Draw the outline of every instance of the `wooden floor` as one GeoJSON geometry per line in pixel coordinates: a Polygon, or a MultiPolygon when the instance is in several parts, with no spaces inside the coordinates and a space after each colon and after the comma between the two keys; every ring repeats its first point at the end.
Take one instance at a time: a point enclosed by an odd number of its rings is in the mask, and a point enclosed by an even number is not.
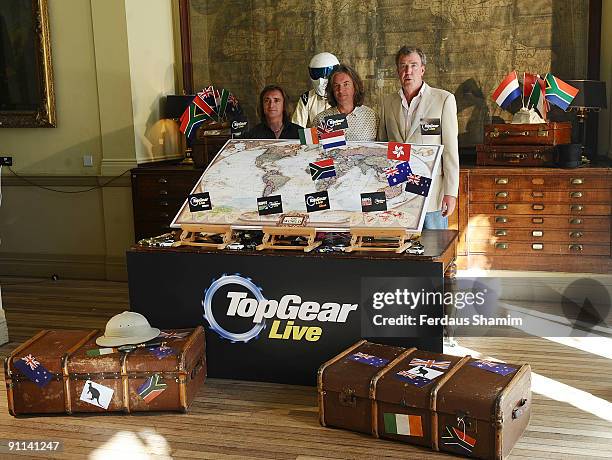
{"type": "MultiPolygon", "coordinates": [[[[340,430],[321,427],[318,423],[315,388],[208,379],[198,395],[188,414],[89,415],[15,418],[0,409],[0,439],[42,439],[62,441],[63,453],[24,453],[24,457],[38,457],[107,459],[182,458],[239,459],[250,458],[301,459],[379,459],[383,458],[412,459],[449,458],[453,456],[340,430]]],[[[488,356],[515,363],[530,362],[534,373],[532,419],[526,433],[511,453],[511,459],[535,458],[578,459],[612,458],[612,345],[596,340],[577,339],[570,345],[539,338],[495,338],[467,339],[459,339],[459,346],[446,349],[450,353],[488,356]]],[[[0,282],[11,342],[0,348],[2,358],[22,341],[42,328],[103,328],[109,317],[128,308],[128,292],[126,283],[86,281],[55,281],[3,278],[0,282]]],[[[7,408],[6,393],[0,392],[0,407],[7,408]]],[[[0,458],[14,458],[9,454],[3,453],[0,445],[0,458]]]]}

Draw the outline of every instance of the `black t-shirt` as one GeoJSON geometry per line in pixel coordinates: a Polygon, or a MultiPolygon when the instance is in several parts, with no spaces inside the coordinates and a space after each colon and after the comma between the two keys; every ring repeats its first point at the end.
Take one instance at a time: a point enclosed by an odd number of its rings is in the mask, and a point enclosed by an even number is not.
{"type": "MultiPolygon", "coordinates": [[[[260,123],[247,132],[241,137],[245,139],[276,139],[273,131],[264,123],[260,123]]],[[[299,132],[300,126],[290,122],[286,121],[280,136],[279,139],[299,139],[299,132]]]]}

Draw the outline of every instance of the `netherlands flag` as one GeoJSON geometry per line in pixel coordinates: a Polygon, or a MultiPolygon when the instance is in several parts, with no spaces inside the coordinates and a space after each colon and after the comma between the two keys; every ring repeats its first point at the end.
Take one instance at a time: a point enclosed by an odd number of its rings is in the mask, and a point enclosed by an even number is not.
{"type": "Polygon", "coordinates": [[[327,133],[320,133],[319,136],[320,143],[325,150],[341,146],[346,145],[346,141],[345,134],[343,130],[334,131],[327,133]]]}
{"type": "Polygon", "coordinates": [[[505,109],[512,101],[521,96],[521,92],[516,71],[513,71],[508,74],[499,86],[493,93],[492,96],[493,100],[501,107],[505,109]]]}

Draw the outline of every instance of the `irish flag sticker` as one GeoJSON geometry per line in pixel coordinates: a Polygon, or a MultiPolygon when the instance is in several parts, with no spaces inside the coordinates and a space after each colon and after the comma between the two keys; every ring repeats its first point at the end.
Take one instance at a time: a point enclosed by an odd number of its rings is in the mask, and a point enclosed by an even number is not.
{"type": "Polygon", "coordinates": [[[384,421],[385,431],[388,433],[393,434],[422,437],[423,435],[421,416],[413,415],[388,413],[384,413],[384,421]]]}

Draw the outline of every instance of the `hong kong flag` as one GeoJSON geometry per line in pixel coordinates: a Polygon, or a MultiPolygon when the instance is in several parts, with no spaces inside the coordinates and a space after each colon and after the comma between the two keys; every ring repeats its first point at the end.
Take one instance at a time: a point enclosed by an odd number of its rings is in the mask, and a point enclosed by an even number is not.
{"type": "Polygon", "coordinates": [[[394,142],[388,142],[387,158],[392,160],[401,161],[410,161],[410,152],[411,146],[410,144],[406,144],[394,142]]]}

